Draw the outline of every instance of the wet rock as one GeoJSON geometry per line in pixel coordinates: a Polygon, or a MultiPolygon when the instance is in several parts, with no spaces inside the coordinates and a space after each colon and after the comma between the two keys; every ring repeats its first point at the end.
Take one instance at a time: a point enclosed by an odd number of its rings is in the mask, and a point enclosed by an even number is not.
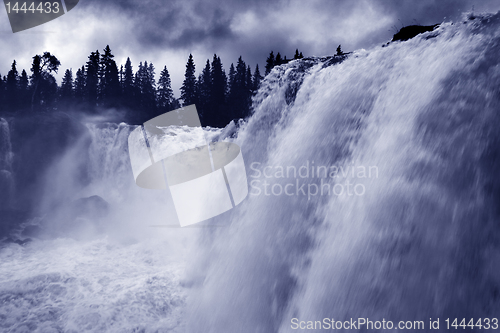
{"type": "Polygon", "coordinates": [[[109,204],[100,196],[95,195],[86,198],[82,198],[77,200],[72,203],[72,211],[76,217],[81,217],[93,219],[104,217],[108,214],[109,208],[109,204]]]}
{"type": "Polygon", "coordinates": [[[410,39],[413,38],[419,34],[426,32],[433,31],[437,26],[438,28],[439,24],[435,24],[435,25],[426,26],[416,25],[407,26],[402,28],[399,32],[394,35],[392,41],[405,41],[410,39]]]}

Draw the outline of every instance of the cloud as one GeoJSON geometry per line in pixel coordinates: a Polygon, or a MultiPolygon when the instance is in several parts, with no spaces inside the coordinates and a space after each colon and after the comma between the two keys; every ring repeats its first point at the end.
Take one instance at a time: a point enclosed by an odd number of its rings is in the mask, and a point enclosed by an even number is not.
{"type": "Polygon", "coordinates": [[[219,5],[214,1],[181,1],[177,0],[167,1],[109,1],[104,3],[92,0],[86,2],[86,7],[98,11],[103,11],[113,13],[120,13],[128,17],[126,25],[134,30],[132,37],[138,41],[142,46],[152,48],[184,48],[195,44],[221,40],[229,41],[233,36],[229,28],[231,21],[232,14],[230,10],[219,5]]]}
{"type": "Polygon", "coordinates": [[[433,0],[411,1],[387,0],[280,0],[276,1],[258,0],[167,0],[81,0],[78,6],[68,14],[46,24],[23,32],[12,34],[7,20],[0,21],[0,73],[5,76],[13,59],[17,59],[20,68],[25,68],[29,72],[32,56],[49,50],[61,60],[61,73],[67,68],[76,69],[84,65],[91,51],[101,50],[109,43],[119,65],[124,64],[127,56],[131,57],[135,70],[140,61],[154,62],[158,74],[165,64],[171,73],[173,86],[176,94],[182,82],[185,65],[189,52],[194,55],[198,73],[206,59],[212,59],[214,52],[220,56],[227,72],[231,62],[235,62],[240,55],[253,68],[258,62],[262,69],[270,50],[292,57],[296,47],[306,55],[324,55],[333,54],[338,44],[342,44],[342,49],[347,51],[381,44],[390,39],[395,32],[394,28],[417,23],[427,25],[449,20],[458,20],[462,12],[470,10],[475,6],[475,11],[498,11],[500,7],[497,0],[433,0]]]}
{"type": "Polygon", "coordinates": [[[201,44],[207,47],[222,47],[226,44],[262,48],[260,44],[247,45],[248,38],[258,43],[258,37],[264,38],[264,44],[268,41],[283,45],[301,44],[324,52],[329,50],[328,44],[335,39],[355,47],[361,47],[361,41],[365,42],[365,36],[372,35],[376,31],[388,30],[390,25],[431,24],[442,22],[445,18],[458,19],[462,12],[469,10],[475,5],[477,10],[498,10],[500,6],[493,0],[478,1],[474,0],[424,0],[420,1],[376,0],[353,1],[349,0],[280,0],[276,1],[256,0],[234,0],[226,1],[212,0],[196,1],[176,0],[165,1],[153,0],[114,0],[103,2],[96,0],[86,0],[85,6],[99,11],[124,14],[128,17],[127,24],[134,27],[135,32],[131,37],[137,40],[139,45],[150,48],[176,48],[185,49],[194,48],[201,44]]]}

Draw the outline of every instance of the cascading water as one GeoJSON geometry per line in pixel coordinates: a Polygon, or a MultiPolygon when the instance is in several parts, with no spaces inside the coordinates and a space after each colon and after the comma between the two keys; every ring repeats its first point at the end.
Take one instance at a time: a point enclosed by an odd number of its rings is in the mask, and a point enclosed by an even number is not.
{"type": "Polygon", "coordinates": [[[10,139],[10,131],[8,122],[4,119],[0,117],[0,139],[1,137],[0,146],[0,169],[5,170],[12,170],[12,157],[13,159],[12,147],[10,139]]]}
{"type": "Polygon", "coordinates": [[[302,68],[296,63],[278,68],[266,80],[255,100],[255,113],[240,132],[238,143],[244,150],[247,163],[258,162],[249,172],[250,182],[255,181],[254,193],[241,208],[225,217],[233,221],[232,228],[215,234],[199,263],[208,261],[191,295],[190,316],[187,322],[189,332],[294,332],[291,320],[313,321],[331,318],[341,321],[362,317],[374,320],[424,320],[427,326],[429,318],[488,318],[496,315],[500,306],[500,257],[498,219],[499,188],[496,171],[499,165],[498,129],[500,102],[500,14],[453,25],[444,23],[436,32],[427,33],[409,41],[367,51],[357,51],[341,64],[325,67],[323,62],[306,69],[303,81],[292,103],[288,102],[286,93],[302,68]],[[313,164],[340,171],[336,178],[280,173],[283,169],[299,170],[302,165],[311,172],[313,164]],[[321,195],[319,188],[326,183],[339,185],[335,194],[321,195]]]}
{"type": "Polygon", "coordinates": [[[0,118],[0,188],[6,189],[0,193],[0,210],[5,209],[10,207],[12,203],[11,202],[13,195],[14,185],[14,181],[12,173],[12,165],[13,155],[11,142],[10,137],[10,129],[7,120],[0,118]]]}
{"type": "MultiPolygon", "coordinates": [[[[90,185],[73,193],[74,198],[98,195],[110,205],[106,217],[82,217],[69,221],[65,214],[62,222],[78,224],[78,235],[40,238],[23,247],[12,243],[0,248],[0,328],[7,331],[124,332],[293,332],[293,317],[300,321],[344,320],[363,317],[375,321],[424,321],[428,330],[429,318],[441,318],[441,332],[446,318],[494,318],[500,307],[500,247],[499,216],[500,182],[496,173],[500,168],[500,134],[495,125],[500,122],[500,14],[478,17],[455,24],[447,24],[408,41],[356,52],[348,56],[300,60],[276,68],[267,76],[254,100],[254,114],[240,127],[234,140],[243,150],[250,188],[249,197],[238,207],[213,219],[225,227],[180,229],[172,227],[178,222],[168,192],[139,189],[134,183],[128,159],[127,136],[133,128],[124,124],[87,125],[92,141],[88,149],[90,185]],[[163,223],[169,228],[149,228],[163,223]]],[[[61,158],[55,170],[78,168],[72,162],[82,146],[77,146],[61,158]]],[[[225,131],[209,130],[208,139],[222,138],[234,130],[233,124],[225,131]]],[[[360,327],[351,331],[371,331],[360,327]]]]}

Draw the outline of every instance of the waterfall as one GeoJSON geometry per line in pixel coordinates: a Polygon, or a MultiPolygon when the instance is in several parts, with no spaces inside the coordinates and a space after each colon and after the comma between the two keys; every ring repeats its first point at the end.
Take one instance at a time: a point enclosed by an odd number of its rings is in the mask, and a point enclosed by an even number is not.
{"type": "Polygon", "coordinates": [[[14,155],[12,151],[12,148],[10,132],[8,121],[3,118],[0,118],[0,187],[2,190],[0,193],[0,210],[9,208],[12,204],[12,200],[14,193],[14,180],[12,172],[12,163],[14,155]]]}
{"type": "MultiPolygon", "coordinates": [[[[500,13],[466,18],[461,22],[449,23],[404,42],[396,42],[343,56],[300,59],[274,68],[253,99],[252,116],[236,125],[232,123],[225,129],[206,129],[207,139],[233,141],[241,147],[249,183],[249,195],[240,205],[208,222],[218,227],[179,228],[174,205],[168,191],[141,189],[134,182],[127,150],[127,136],[136,127],[125,124],[87,124],[85,135],[91,136],[89,144],[74,144],[50,166],[50,184],[42,199],[68,197],[68,201],[98,195],[110,206],[106,217],[93,221],[91,216],[70,221],[78,228],[86,223],[98,230],[81,239],[70,234],[35,240],[25,245],[9,244],[0,246],[0,329],[11,331],[119,332],[262,333],[297,331],[294,322],[345,321],[367,318],[372,321],[424,321],[424,331],[429,331],[429,319],[440,320],[440,328],[432,331],[446,331],[445,318],[496,318],[500,309],[500,152],[500,13]],[[89,183],[71,185],[71,179],[84,165],[89,183]]],[[[9,124],[0,118],[0,171],[0,175],[12,172],[9,124]]],[[[398,330],[358,327],[350,331],[394,331],[398,330]]]]}
{"type": "Polygon", "coordinates": [[[88,124],[87,126],[91,134],[91,144],[89,148],[89,176],[91,183],[95,184],[100,183],[106,184],[107,189],[111,191],[118,201],[123,195],[122,191],[133,183],[133,178],[131,182],[129,175],[131,172],[130,163],[128,157],[127,139],[129,134],[135,127],[122,123],[118,125],[109,123],[100,125],[96,124],[88,124]]]}
{"type": "Polygon", "coordinates": [[[409,41],[355,52],[340,64],[330,64],[327,59],[292,63],[273,69],[254,100],[254,114],[240,131],[237,141],[245,153],[251,191],[249,199],[239,208],[222,217],[233,222],[230,228],[209,233],[206,248],[192,266],[193,287],[187,323],[189,332],[293,332],[291,320],[315,321],[330,317],[340,321],[364,317],[373,320],[425,320],[427,325],[429,318],[490,317],[500,309],[498,201],[500,193],[496,172],[500,163],[498,142],[500,67],[500,14],[495,14],[453,24],[445,22],[437,31],[423,34],[409,41]],[[325,168],[333,172],[331,177],[317,176],[325,168]],[[303,167],[303,177],[292,172],[303,167]]]}

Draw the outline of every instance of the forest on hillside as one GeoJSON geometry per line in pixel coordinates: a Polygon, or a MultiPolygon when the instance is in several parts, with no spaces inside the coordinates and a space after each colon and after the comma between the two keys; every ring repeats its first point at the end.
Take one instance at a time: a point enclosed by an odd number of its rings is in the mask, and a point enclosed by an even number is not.
{"type": "MultiPolygon", "coordinates": [[[[233,120],[247,117],[251,111],[251,98],[257,91],[263,78],[258,65],[252,70],[240,56],[235,65],[231,63],[227,75],[219,56],[215,54],[211,60],[207,60],[200,74],[196,78],[196,65],[193,57],[190,53],[187,61],[184,80],[180,90],[180,99],[175,98],[168,69],[164,66],[156,79],[156,69],[152,62],[140,62],[135,72],[129,57],[124,65],[118,66],[108,44],[101,53],[97,50],[88,56],[88,61],[73,73],[72,69],[66,69],[61,84],[57,84],[54,74],[60,70],[61,62],[57,57],[49,52],[33,56],[29,75],[25,69],[19,70],[15,59],[6,76],[0,76],[0,116],[19,115],[27,115],[34,112],[45,112],[70,110],[95,115],[114,109],[124,111],[120,120],[133,124],[139,124],[158,115],[186,105],[196,104],[203,126],[223,127],[233,120]]],[[[266,60],[264,75],[268,74],[274,66],[284,64],[291,60],[271,52],[266,60]]],[[[299,59],[304,56],[297,49],[293,59],[299,59]]]]}

